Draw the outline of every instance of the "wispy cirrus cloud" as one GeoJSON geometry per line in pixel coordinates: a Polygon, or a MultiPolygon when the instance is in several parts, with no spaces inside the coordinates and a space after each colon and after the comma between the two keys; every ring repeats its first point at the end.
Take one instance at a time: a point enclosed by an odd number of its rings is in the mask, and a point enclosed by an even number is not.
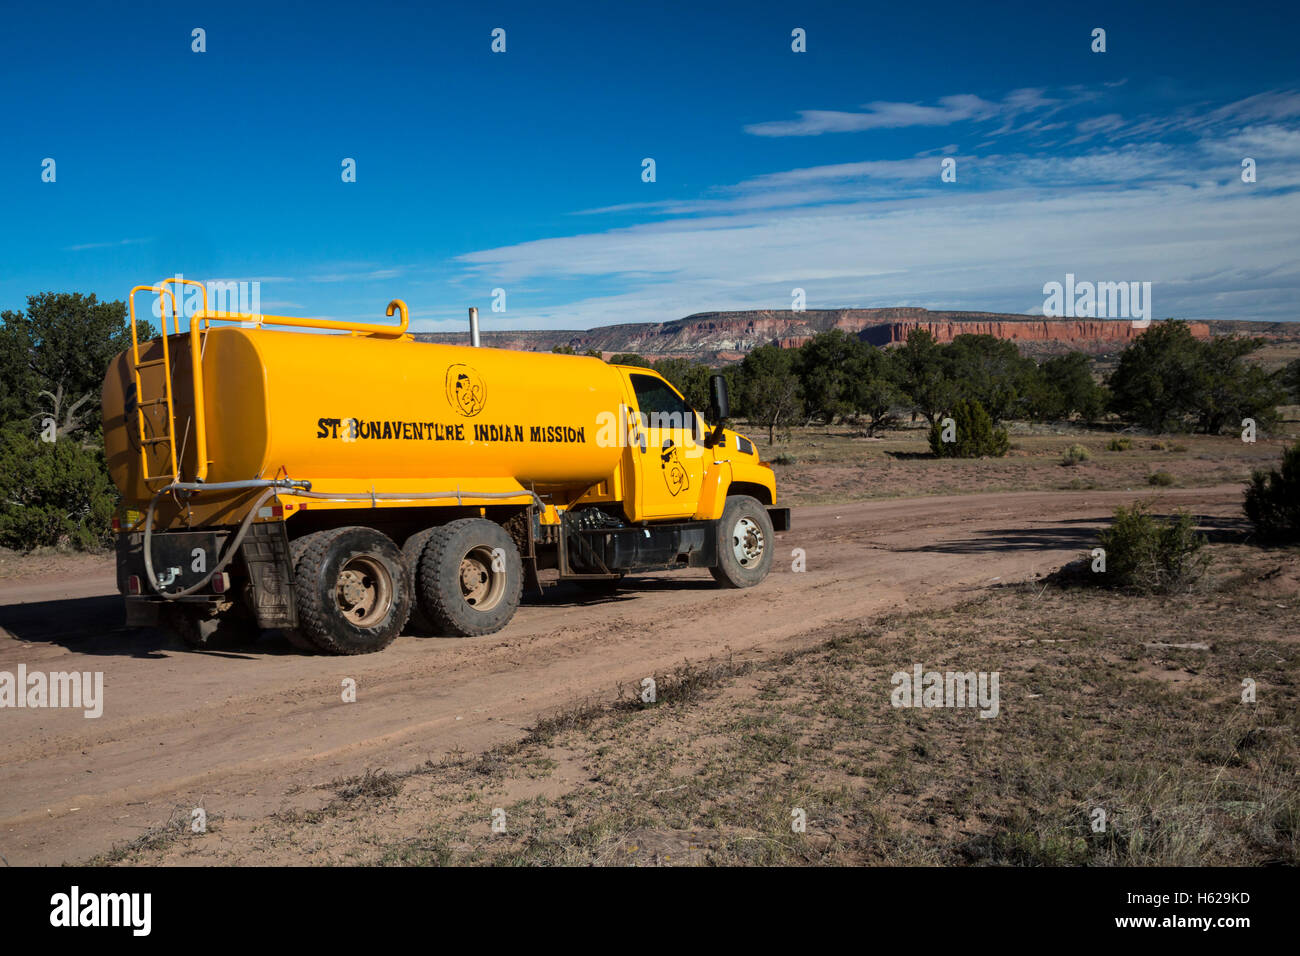
{"type": "Polygon", "coordinates": [[[1000,100],[991,101],[974,94],[958,94],[942,97],[933,105],[887,101],[876,101],[863,105],[859,111],[817,110],[800,110],[798,119],[761,122],[744,126],[745,131],[753,135],[771,137],[806,136],[910,127],[937,127],[966,122],[1003,121],[1004,127],[1000,132],[1010,131],[1016,118],[1033,113],[1048,114],[1080,100],[1084,93],[1073,87],[1066,98],[1050,97],[1044,89],[1023,88],[1012,91],[1000,100]]]}
{"type": "Polygon", "coordinates": [[[314,274],[303,277],[301,281],[313,283],[334,283],[371,281],[391,279],[400,277],[405,271],[399,267],[366,268],[361,263],[357,266],[334,272],[314,274]]]}
{"type": "Polygon", "coordinates": [[[74,252],[137,245],[152,242],[151,238],[128,238],[126,239],[87,243],[64,247],[63,251],[74,252]]]}
{"type": "Polygon", "coordinates": [[[1140,117],[1108,132],[1111,139],[1150,138],[1179,133],[1189,133],[1201,136],[1220,135],[1255,124],[1285,123],[1300,118],[1300,90],[1273,90],[1248,97],[1214,108],[1205,103],[1180,107],[1166,115],[1152,115],[1140,117]]]}
{"type": "Polygon", "coordinates": [[[676,199],[622,204],[578,211],[575,215],[587,216],[636,212],[685,216],[714,214],[766,208],[798,206],[824,202],[844,201],[849,198],[865,198],[871,185],[921,182],[934,176],[940,161],[928,155],[899,160],[874,160],[803,168],[766,174],[713,190],[715,196],[698,199],[676,199]],[[860,185],[855,193],[846,192],[855,183],[860,185]]]}

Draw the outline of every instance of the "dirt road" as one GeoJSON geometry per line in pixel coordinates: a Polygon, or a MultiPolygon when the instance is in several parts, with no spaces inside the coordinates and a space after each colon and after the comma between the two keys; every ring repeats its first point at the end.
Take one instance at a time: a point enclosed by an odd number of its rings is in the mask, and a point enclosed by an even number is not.
{"type": "Polygon", "coordinates": [[[124,629],[110,559],[0,580],[0,671],[102,671],[104,715],[92,720],[78,710],[0,709],[0,853],[10,865],[76,862],[164,823],[176,808],[202,807],[229,817],[258,817],[288,806],[313,806],[318,796],[310,787],[371,768],[399,769],[458,749],[477,750],[519,735],[537,716],[583,699],[613,699],[617,688],[680,663],[717,655],[758,656],[819,641],[838,631],[854,629],[882,612],[958,600],[989,583],[1023,581],[1079,555],[1117,504],[1154,497],[1158,510],[1185,507],[1208,518],[1240,516],[1241,485],[1150,492],[1034,492],[884,500],[796,509],[794,530],[780,536],[773,575],[750,591],[719,591],[705,571],[643,575],[616,596],[596,598],[558,586],[523,606],[509,628],[492,636],[461,640],[403,637],[381,654],[353,658],[305,657],[269,638],[253,652],[195,652],[154,631],[124,629]],[[357,681],[357,702],[343,703],[340,686],[347,677],[357,681]],[[790,569],[795,547],[806,552],[806,572],[790,569]]]}

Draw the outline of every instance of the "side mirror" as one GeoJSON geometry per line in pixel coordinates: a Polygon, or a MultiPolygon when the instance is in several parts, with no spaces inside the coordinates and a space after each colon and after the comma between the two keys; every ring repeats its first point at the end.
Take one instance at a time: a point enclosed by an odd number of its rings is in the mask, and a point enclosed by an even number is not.
{"type": "Polygon", "coordinates": [[[726,378],[720,374],[713,374],[710,379],[710,417],[715,423],[720,424],[729,418],[729,405],[726,378]]]}
{"type": "Polygon", "coordinates": [[[729,405],[726,378],[720,374],[715,374],[710,377],[710,417],[715,425],[714,430],[706,442],[706,447],[713,447],[723,441],[724,437],[723,433],[726,420],[729,418],[729,405]]]}

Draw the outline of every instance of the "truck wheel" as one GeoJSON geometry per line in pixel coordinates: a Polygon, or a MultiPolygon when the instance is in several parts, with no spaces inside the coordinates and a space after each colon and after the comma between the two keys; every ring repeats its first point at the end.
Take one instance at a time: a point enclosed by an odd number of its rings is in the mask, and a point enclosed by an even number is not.
{"type": "Polygon", "coordinates": [[[387,536],[371,528],[356,526],[317,532],[295,541],[295,590],[300,632],[320,650],[334,655],[353,655],[380,651],[395,639],[407,623],[412,597],[409,572],[401,551],[387,536]]]}
{"type": "Polygon", "coordinates": [[[519,605],[522,591],[522,563],[513,539],[499,524],[483,518],[459,519],[433,530],[423,552],[418,577],[420,587],[419,596],[422,609],[432,623],[435,633],[464,637],[489,634],[498,631],[510,621],[519,605]]]}
{"type": "Polygon", "coordinates": [[[716,525],[718,564],[709,570],[715,580],[726,587],[735,588],[751,587],[759,583],[767,576],[772,563],[775,544],[773,526],[765,508],[753,497],[741,495],[727,497],[723,515],[716,525]]]}
{"type": "MultiPolygon", "coordinates": [[[[293,648],[306,653],[316,654],[320,650],[314,642],[310,640],[300,627],[281,629],[279,632],[293,648]]],[[[299,576],[297,569],[311,539],[310,535],[290,541],[290,559],[294,582],[306,579],[299,576]]]]}
{"type": "Polygon", "coordinates": [[[429,635],[435,633],[434,625],[424,613],[419,600],[420,588],[418,584],[421,557],[431,536],[439,528],[429,528],[417,532],[408,537],[401,548],[411,574],[412,606],[407,628],[412,634],[429,635]]]}
{"type": "Polygon", "coordinates": [[[166,629],[176,635],[189,647],[209,650],[245,647],[254,643],[260,636],[260,631],[250,617],[237,606],[219,613],[213,607],[172,605],[163,610],[163,624],[166,629]]]}

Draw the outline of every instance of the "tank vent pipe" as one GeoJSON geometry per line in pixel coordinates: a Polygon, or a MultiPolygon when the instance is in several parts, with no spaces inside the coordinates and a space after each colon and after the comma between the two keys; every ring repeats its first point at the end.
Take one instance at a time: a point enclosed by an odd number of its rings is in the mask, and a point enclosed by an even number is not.
{"type": "Polygon", "coordinates": [[[475,307],[469,307],[470,341],[470,346],[476,348],[480,347],[480,338],[478,314],[478,309],[475,307]]]}

